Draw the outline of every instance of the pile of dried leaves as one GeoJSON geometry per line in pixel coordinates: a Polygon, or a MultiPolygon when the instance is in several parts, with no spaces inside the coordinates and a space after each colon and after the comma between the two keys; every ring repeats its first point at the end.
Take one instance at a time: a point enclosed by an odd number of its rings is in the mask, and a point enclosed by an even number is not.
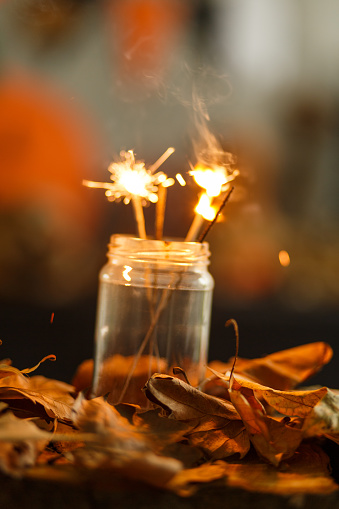
{"type": "MultiPolygon", "coordinates": [[[[21,371],[11,366],[9,361],[2,361],[0,367],[0,471],[11,476],[43,478],[51,474],[80,481],[86,478],[114,472],[115,476],[138,480],[186,496],[192,494],[200,484],[213,481],[250,490],[285,494],[304,493],[331,493],[339,488],[331,476],[329,459],[322,446],[329,440],[339,444],[339,392],[323,387],[306,390],[295,390],[296,386],[315,373],[332,358],[332,350],[326,343],[317,342],[276,353],[260,359],[248,360],[239,358],[231,375],[232,363],[211,362],[204,385],[198,389],[191,386],[178,375],[155,374],[147,381],[144,392],[150,403],[148,411],[136,405],[121,404],[114,407],[102,398],[86,399],[81,391],[86,387],[86,377],[76,377],[77,387],[40,376],[28,376],[36,367],[21,371]]],[[[85,362],[87,376],[90,377],[90,365],[85,362]]]]}

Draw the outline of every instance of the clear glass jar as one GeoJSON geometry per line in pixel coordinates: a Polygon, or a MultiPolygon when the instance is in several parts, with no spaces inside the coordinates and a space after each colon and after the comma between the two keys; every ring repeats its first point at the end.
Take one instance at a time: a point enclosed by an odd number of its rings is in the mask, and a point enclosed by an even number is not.
{"type": "Polygon", "coordinates": [[[171,373],[173,367],[179,367],[183,369],[192,385],[197,384],[203,377],[207,356],[211,309],[214,281],[208,270],[210,252],[207,243],[175,241],[146,240],[123,235],[113,235],[110,240],[107,263],[100,272],[95,340],[95,358],[92,391],[93,395],[108,395],[108,401],[113,404],[123,402],[143,404],[146,400],[141,390],[147,380],[154,372],[171,373]]]}

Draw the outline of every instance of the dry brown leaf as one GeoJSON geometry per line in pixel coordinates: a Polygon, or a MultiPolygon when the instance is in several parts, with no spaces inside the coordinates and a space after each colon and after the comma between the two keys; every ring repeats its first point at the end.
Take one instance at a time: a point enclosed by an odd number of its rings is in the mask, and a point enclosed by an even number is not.
{"type": "MultiPolygon", "coordinates": [[[[262,358],[252,359],[246,359],[238,358],[236,363],[235,374],[247,375],[248,379],[270,387],[274,389],[285,390],[292,389],[316,373],[326,364],[331,360],[333,353],[332,348],[327,344],[323,342],[312,343],[273,353],[262,358]]],[[[231,370],[233,358],[227,363],[223,363],[219,361],[213,361],[208,365],[213,369],[219,372],[224,373],[231,370]]]]}
{"type": "Polygon", "coordinates": [[[338,486],[330,475],[330,468],[328,456],[317,445],[301,444],[297,452],[288,460],[283,462],[280,468],[278,469],[269,464],[255,463],[246,463],[229,465],[226,482],[228,486],[235,487],[257,492],[270,493],[279,495],[310,494],[329,494],[338,490],[338,486]]]}
{"type": "Polygon", "coordinates": [[[188,496],[194,494],[200,484],[219,480],[229,487],[241,488],[250,491],[268,493],[279,495],[312,494],[329,494],[338,490],[338,486],[330,475],[329,459],[319,446],[307,444],[302,444],[292,458],[282,463],[279,469],[272,465],[251,459],[250,462],[230,463],[221,460],[211,463],[206,463],[198,467],[184,470],[175,475],[168,484],[167,488],[182,496],[188,496]]]}
{"type": "Polygon", "coordinates": [[[92,440],[88,440],[84,448],[76,449],[73,453],[76,463],[89,468],[117,471],[121,474],[129,478],[141,480],[153,485],[162,487],[179,471],[183,468],[183,464],[178,460],[155,454],[150,437],[145,435],[132,425],[101,397],[90,400],[79,399],[75,405],[74,422],[83,432],[93,434],[92,440]]]}
{"type": "Polygon", "coordinates": [[[307,416],[303,425],[303,430],[306,436],[312,436],[325,434],[334,441],[337,441],[339,433],[339,395],[326,388],[326,392],[322,399],[313,407],[311,412],[307,416]]]}
{"type": "Polygon", "coordinates": [[[46,356],[32,368],[26,368],[22,370],[21,369],[21,373],[26,374],[28,374],[36,370],[41,364],[47,360],[54,361],[56,361],[56,356],[52,354],[47,356],[46,356]]]}
{"type": "Polygon", "coordinates": [[[162,407],[171,418],[185,422],[191,428],[186,430],[185,436],[193,446],[199,446],[209,457],[214,459],[238,454],[242,457],[248,452],[250,445],[248,436],[238,414],[230,402],[221,400],[205,394],[179,379],[166,375],[154,374],[146,385],[145,391],[148,398],[162,407]]]}
{"type": "Polygon", "coordinates": [[[324,387],[318,389],[302,391],[285,391],[275,390],[257,383],[246,380],[237,375],[235,378],[239,386],[244,389],[252,390],[255,396],[260,399],[264,399],[270,406],[280,413],[287,416],[295,416],[303,418],[307,416],[311,412],[313,408],[327,393],[328,389],[324,387]]]}
{"type": "Polygon", "coordinates": [[[187,436],[191,445],[201,448],[211,459],[219,459],[229,457],[237,454],[242,459],[248,452],[250,448],[250,442],[248,433],[242,421],[237,421],[225,420],[223,425],[219,428],[215,428],[211,427],[204,431],[193,431],[188,433],[187,436]]]}
{"type": "MultiPolygon", "coordinates": [[[[146,355],[141,356],[136,366],[134,366],[135,356],[129,356],[115,355],[105,360],[103,364],[100,380],[100,384],[96,391],[96,396],[103,396],[107,397],[107,401],[112,404],[120,403],[120,397],[123,391],[127,377],[131,375],[131,381],[124,395],[122,402],[132,402],[144,407],[147,405],[147,401],[142,391],[142,389],[152,373],[160,371],[167,372],[167,365],[164,359],[160,359],[146,355]]],[[[91,387],[93,372],[93,360],[91,359],[83,362],[78,368],[72,382],[76,389],[79,391],[85,390],[91,387]]]]}
{"type": "Polygon", "coordinates": [[[17,477],[20,477],[25,469],[34,465],[40,452],[44,449],[50,438],[51,434],[40,429],[33,423],[29,421],[16,418],[11,412],[7,412],[0,417],[0,470],[4,473],[17,477]]]}
{"type": "Polygon", "coordinates": [[[144,390],[147,397],[153,402],[159,405],[168,413],[169,417],[181,420],[188,420],[202,417],[206,415],[217,416],[229,419],[240,419],[232,404],[227,401],[222,400],[206,394],[177,378],[168,375],[154,374],[147,383],[144,390]]]}
{"type": "Polygon", "coordinates": [[[229,466],[228,462],[218,461],[214,463],[209,462],[192,469],[186,469],[176,474],[167,484],[166,488],[182,496],[190,496],[197,490],[198,484],[211,482],[226,477],[229,466]]]}
{"type": "Polygon", "coordinates": [[[81,448],[73,452],[75,459],[75,464],[91,469],[102,470],[106,473],[109,471],[118,473],[127,478],[145,482],[154,486],[163,488],[175,474],[182,470],[183,464],[179,461],[173,458],[164,457],[155,454],[151,451],[137,451],[126,448],[120,450],[107,447],[101,448],[97,445],[92,445],[91,447],[81,448]]]}
{"type": "Polygon", "coordinates": [[[236,377],[232,381],[232,386],[229,391],[232,402],[240,415],[245,426],[249,434],[250,439],[259,455],[277,467],[281,461],[292,456],[295,451],[298,447],[303,437],[302,431],[289,426],[282,421],[277,421],[266,415],[265,409],[255,396],[253,390],[247,387],[243,387],[238,383],[236,377]]]}
{"type": "Polygon", "coordinates": [[[40,376],[36,376],[29,378],[20,373],[16,373],[0,379],[0,400],[4,401],[15,408],[15,403],[19,400],[26,399],[38,405],[35,408],[35,416],[41,416],[41,408],[38,406],[41,405],[49,418],[57,418],[61,420],[71,420],[72,407],[74,402],[72,394],[74,388],[70,385],[65,383],[40,376]]]}
{"type": "Polygon", "coordinates": [[[77,428],[86,433],[96,433],[99,437],[104,437],[112,431],[117,432],[122,431],[134,433],[134,428],[117,410],[101,397],[96,398],[89,400],[85,399],[83,395],[80,393],[73,406],[72,419],[77,428]]]}
{"type": "Polygon", "coordinates": [[[143,433],[152,435],[154,438],[159,440],[163,447],[168,444],[172,444],[181,441],[189,431],[191,431],[194,426],[190,421],[186,422],[168,418],[160,414],[161,410],[159,409],[155,409],[144,412],[134,414],[133,419],[133,424],[143,433]]]}

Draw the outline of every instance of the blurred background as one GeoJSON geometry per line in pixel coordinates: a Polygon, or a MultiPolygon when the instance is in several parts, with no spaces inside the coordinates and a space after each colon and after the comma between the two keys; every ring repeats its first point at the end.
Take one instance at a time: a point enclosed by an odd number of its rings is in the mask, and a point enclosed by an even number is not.
{"type": "MultiPolygon", "coordinates": [[[[106,202],[103,192],[82,187],[82,179],[108,181],[107,165],[124,149],[134,149],[136,157],[151,165],[170,145],[177,150],[161,168],[172,178],[178,171],[186,176],[190,163],[195,164],[201,135],[197,123],[197,96],[210,116],[209,128],[225,150],[236,154],[240,175],[222,221],[215,225],[208,237],[212,253],[210,270],[216,282],[212,317],[210,359],[227,360],[235,351],[233,333],[223,325],[230,317],[238,320],[241,357],[260,357],[268,353],[314,341],[328,341],[334,349],[334,359],[313,381],[338,388],[339,276],[338,200],[339,128],[339,4],[334,0],[253,0],[247,3],[233,0],[1,0],[0,5],[0,320],[1,358],[10,357],[19,369],[31,366],[47,354],[56,354],[57,362],[40,367],[39,373],[69,382],[81,361],[92,356],[98,273],[105,260],[106,246],[112,233],[136,233],[132,206],[106,202]]],[[[168,193],[164,235],[184,238],[192,221],[199,190],[189,176],[187,187],[173,186],[168,193]]],[[[147,231],[153,235],[154,211],[152,206],[145,210],[147,231]]]]}

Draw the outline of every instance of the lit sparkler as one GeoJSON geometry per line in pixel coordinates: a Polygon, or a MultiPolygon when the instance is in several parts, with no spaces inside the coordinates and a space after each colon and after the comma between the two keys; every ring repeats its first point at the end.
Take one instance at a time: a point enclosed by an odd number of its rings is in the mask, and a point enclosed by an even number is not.
{"type": "Polygon", "coordinates": [[[230,189],[230,184],[239,174],[238,170],[231,171],[228,167],[224,166],[214,165],[211,167],[205,167],[198,163],[189,173],[194,179],[197,184],[205,190],[201,195],[198,203],[195,209],[196,214],[187,235],[185,240],[189,242],[196,241],[200,230],[205,220],[212,222],[218,209],[212,205],[213,199],[223,193],[230,189]]]}
{"type": "Polygon", "coordinates": [[[158,186],[161,185],[165,188],[173,184],[174,180],[168,178],[165,173],[156,171],[165,160],[174,152],[174,148],[170,147],[165,152],[159,159],[147,169],[143,161],[136,161],[132,150],[120,152],[121,161],[111,163],[108,168],[111,174],[110,178],[113,182],[97,182],[85,180],[82,182],[86,187],[106,189],[105,194],[109,201],[118,201],[122,200],[126,204],[132,202],[137,223],[139,237],[146,239],[146,234],[144,217],[142,207],[149,203],[158,203],[158,186]]]}

